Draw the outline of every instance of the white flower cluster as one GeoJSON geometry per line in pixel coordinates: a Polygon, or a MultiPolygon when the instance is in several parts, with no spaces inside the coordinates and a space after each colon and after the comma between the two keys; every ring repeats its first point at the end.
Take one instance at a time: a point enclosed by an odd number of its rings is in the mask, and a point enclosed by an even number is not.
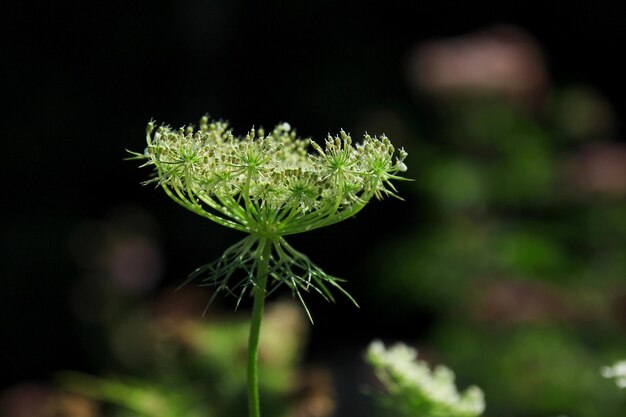
{"type": "Polygon", "coordinates": [[[601,375],[605,378],[609,379],[613,379],[618,387],[622,389],[626,389],[626,360],[622,360],[617,362],[613,365],[609,367],[603,367],[601,370],[601,375]]]}
{"type": "Polygon", "coordinates": [[[461,394],[456,390],[454,373],[445,366],[438,366],[431,372],[426,363],[417,359],[417,351],[405,345],[400,343],[386,349],[383,343],[379,341],[375,341],[370,344],[365,358],[374,368],[378,377],[383,384],[391,401],[392,407],[410,416],[431,417],[476,417],[483,413],[485,404],[483,392],[477,387],[473,386],[461,394]]]}
{"type": "Polygon", "coordinates": [[[300,139],[287,123],[280,124],[267,134],[262,129],[252,130],[243,138],[234,136],[226,123],[202,117],[198,130],[192,127],[173,129],[167,126],[156,127],[151,121],[147,129],[147,147],[144,154],[136,156],[147,160],[146,165],[155,166],[156,175],[155,180],[175,201],[193,211],[226,226],[261,236],[282,236],[298,233],[338,222],[355,214],[373,197],[381,198],[385,195],[395,195],[395,189],[390,180],[402,179],[397,174],[406,170],[404,149],[397,152],[387,137],[372,137],[366,134],[361,144],[353,146],[351,136],[343,131],[337,136],[327,138],[323,147],[308,139],[300,139]],[[309,145],[314,149],[315,153],[308,153],[309,145]]]}

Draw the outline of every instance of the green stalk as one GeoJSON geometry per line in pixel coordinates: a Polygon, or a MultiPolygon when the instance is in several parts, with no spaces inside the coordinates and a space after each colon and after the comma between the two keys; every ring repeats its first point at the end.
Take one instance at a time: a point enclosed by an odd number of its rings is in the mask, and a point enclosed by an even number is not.
{"type": "Polygon", "coordinates": [[[269,272],[269,257],[271,252],[272,244],[271,240],[266,238],[260,238],[257,250],[260,255],[258,259],[256,279],[257,279],[256,285],[254,289],[254,298],[248,343],[248,393],[249,417],[260,417],[259,383],[258,372],[258,352],[260,333],[266,293],[266,288],[269,272]]]}

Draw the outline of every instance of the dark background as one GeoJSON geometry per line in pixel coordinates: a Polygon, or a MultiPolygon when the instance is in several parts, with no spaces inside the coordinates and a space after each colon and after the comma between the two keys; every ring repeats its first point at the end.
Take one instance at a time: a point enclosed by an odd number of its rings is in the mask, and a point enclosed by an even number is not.
{"type": "MultiPolygon", "coordinates": [[[[411,109],[420,106],[408,89],[404,66],[410,49],[426,39],[459,35],[494,24],[505,23],[523,27],[543,45],[554,82],[581,82],[597,88],[615,107],[621,121],[626,113],[624,46],[626,5],[623,1],[522,3],[507,7],[471,2],[365,1],[267,2],[185,0],[145,2],[4,2],[0,7],[0,59],[2,118],[2,182],[0,320],[0,389],[19,381],[44,379],[59,369],[93,370],[95,360],[86,346],[83,328],[70,307],[68,291],[82,272],[69,255],[69,243],[76,226],[87,219],[105,218],[118,207],[132,205],[145,209],[156,219],[166,267],[161,288],[177,284],[196,266],[214,258],[238,236],[184,212],[160,192],[138,185],[148,174],[125,160],[125,149],[143,150],[145,125],[151,118],[177,126],[196,121],[204,113],[229,120],[239,134],[252,127],[287,121],[304,136],[320,137],[343,128],[358,136],[368,125],[365,115],[380,108],[411,109]]],[[[374,203],[357,220],[295,239],[294,243],[331,273],[351,279],[350,289],[359,300],[362,290],[358,285],[359,261],[388,236],[415,223],[406,214],[419,211],[419,201],[374,203]]],[[[342,346],[363,345],[373,337],[414,335],[429,325],[428,316],[395,317],[393,307],[383,312],[364,305],[359,311],[343,301],[333,307],[311,298],[311,307],[317,319],[308,355],[315,360],[342,346]]],[[[415,130],[427,125],[427,120],[413,120],[415,130]]]]}

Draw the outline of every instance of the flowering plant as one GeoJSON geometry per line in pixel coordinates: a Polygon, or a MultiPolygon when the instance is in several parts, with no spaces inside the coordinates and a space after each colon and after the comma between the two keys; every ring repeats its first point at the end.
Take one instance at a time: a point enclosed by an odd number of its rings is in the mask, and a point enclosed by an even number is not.
{"type": "Polygon", "coordinates": [[[455,375],[450,369],[442,365],[437,366],[432,372],[425,362],[417,359],[418,355],[417,351],[404,344],[399,343],[387,349],[381,341],[374,341],[370,345],[366,354],[366,359],[374,368],[379,379],[386,390],[385,394],[391,406],[403,415],[410,416],[437,417],[476,417],[482,414],[485,408],[484,394],[477,386],[472,386],[462,393],[458,393],[455,383],[455,375]]]}
{"type": "Polygon", "coordinates": [[[238,304],[249,289],[254,293],[254,299],[249,338],[248,375],[248,391],[250,416],[259,416],[257,354],[264,299],[269,292],[284,284],[299,298],[311,319],[300,291],[314,291],[333,302],[332,288],[337,289],[354,302],[352,298],[339,284],[340,280],[327,274],[287,243],[284,237],[335,224],[357,214],[373,196],[379,199],[387,195],[398,197],[392,180],[404,179],[398,174],[407,170],[404,160],[407,155],[403,149],[397,151],[386,136],[373,137],[366,134],[361,143],[353,145],[351,136],[343,131],[337,136],[327,138],[323,147],[311,140],[298,138],[287,122],[280,124],[270,132],[252,129],[245,137],[236,137],[226,122],[212,121],[206,116],[201,119],[198,130],[192,126],[176,129],[149,123],[147,129],[147,147],[144,153],[133,153],[135,159],[146,160],[144,166],[154,166],[154,178],[145,183],[156,183],[177,203],[195,213],[222,225],[249,234],[246,238],[227,249],[219,259],[194,271],[189,279],[201,278],[201,285],[215,287],[214,297],[221,292],[236,295],[238,304]],[[243,270],[243,278],[234,276],[237,270],[243,270]]]}

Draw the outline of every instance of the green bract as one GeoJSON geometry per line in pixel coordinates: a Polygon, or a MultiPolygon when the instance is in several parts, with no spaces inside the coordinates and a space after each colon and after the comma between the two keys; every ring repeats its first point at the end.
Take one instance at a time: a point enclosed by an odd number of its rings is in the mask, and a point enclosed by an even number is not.
{"type": "Polygon", "coordinates": [[[332,300],[327,284],[339,288],[337,279],[326,274],[285,241],[285,236],[312,230],[337,223],[358,213],[372,197],[397,196],[392,181],[402,179],[398,174],[406,170],[404,150],[396,151],[387,137],[373,137],[366,135],[360,144],[353,145],[351,137],[343,131],[336,137],[328,136],[323,147],[308,139],[299,139],[287,123],[280,124],[269,133],[253,129],[244,137],[234,136],[227,123],[202,117],[198,130],[191,127],[176,129],[149,123],[147,129],[147,147],[144,154],[133,154],[155,168],[155,178],[149,181],[157,184],[176,202],[195,213],[228,227],[250,235],[226,251],[220,259],[195,271],[190,278],[204,276],[203,283],[236,294],[239,300],[250,285],[255,285],[255,271],[260,258],[259,241],[271,242],[269,273],[275,280],[275,284],[287,284],[301,299],[299,290],[313,290],[332,300]],[[246,270],[246,276],[232,283],[236,269],[246,270]]]}

